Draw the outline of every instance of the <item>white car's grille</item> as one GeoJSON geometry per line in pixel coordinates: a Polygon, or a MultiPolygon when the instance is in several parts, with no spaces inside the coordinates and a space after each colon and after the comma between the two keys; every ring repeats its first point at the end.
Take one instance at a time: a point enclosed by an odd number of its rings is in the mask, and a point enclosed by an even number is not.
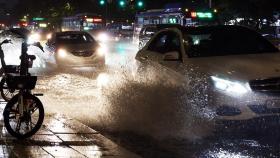
{"type": "Polygon", "coordinates": [[[249,82],[251,89],[256,92],[266,93],[271,94],[280,95],[280,76],[279,78],[275,78],[263,79],[253,80],[249,82]]]}
{"type": "Polygon", "coordinates": [[[72,52],[73,55],[81,57],[89,57],[93,55],[94,51],[83,51],[81,52],[72,52]]]}

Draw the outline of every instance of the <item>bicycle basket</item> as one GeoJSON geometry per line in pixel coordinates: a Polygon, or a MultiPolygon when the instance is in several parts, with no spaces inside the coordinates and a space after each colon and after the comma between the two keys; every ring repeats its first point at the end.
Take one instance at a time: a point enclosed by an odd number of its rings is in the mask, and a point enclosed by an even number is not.
{"type": "Polygon", "coordinates": [[[36,83],[37,79],[37,76],[7,76],[7,84],[9,89],[26,89],[30,90],[35,88],[36,83]]]}
{"type": "Polygon", "coordinates": [[[6,67],[4,69],[5,73],[19,73],[19,66],[15,65],[6,65],[6,67]]]}

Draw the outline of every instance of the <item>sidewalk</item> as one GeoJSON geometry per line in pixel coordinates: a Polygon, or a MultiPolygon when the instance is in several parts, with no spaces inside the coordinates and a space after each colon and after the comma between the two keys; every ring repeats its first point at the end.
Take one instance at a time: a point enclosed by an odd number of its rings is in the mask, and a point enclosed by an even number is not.
{"type": "Polygon", "coordinates": [[[104,158],[136,158],[140,157],[119,146],[96,131],[81,123],[73,119],[66,118],[62,116],[45,117],[44,123],[39,132],[29,139],[25,140],[18,140],[10,136],[5,129],[3,119],[2,112],[5,105],[1,103],[0,112],[0,127],[1,131],[0,148],[0,157],[30,158],[31,157],[47,158],[52,157],[75,157],[104,158]]]}

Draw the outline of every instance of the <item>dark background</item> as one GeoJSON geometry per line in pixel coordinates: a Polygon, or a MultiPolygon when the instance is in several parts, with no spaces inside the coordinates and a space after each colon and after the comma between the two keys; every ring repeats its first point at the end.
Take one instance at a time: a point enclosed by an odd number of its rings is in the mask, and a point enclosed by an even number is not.
{"type": "MultiPolygon", "coordinates": [[[[123,8],[118,5],[119,0],[112,0],[112,3],[108,4],[106,10],[106,5],[102,7],[99,3],[99,0],[28,0],[0,0],[0,21],[6,21],[13,22],[17,21],[26,15],[30,17],[43,17],[47,18],[52,22],[58,22],[61,17],[73,15],[77,13],[88,12],[100,14],[105,15],[107,9],[107,17],[111,20],[117,21],[128,20],[133,21],[136,13],[149,9],[155,9],[164,8],[167,4],[173,3],[173,5],[168,6],[179,6],[183,8],[188,8],[197,10],[204,9],[209,9],[208,4],[209,0],[143,0],[144,4],[144,8],[137,8],[135,4],[136,0],[128,0],[128,4],[123,8]]],[[[257,21],[261,19],[266,19],[269,21],[275,21],[276,19],[274,15],[280,12],[280,0],[212,0],[213,8],[218,9],[219,13],[218,16],[221,21],[227,21],[237,17],[241,17],[251,19],[257,21]]]]}

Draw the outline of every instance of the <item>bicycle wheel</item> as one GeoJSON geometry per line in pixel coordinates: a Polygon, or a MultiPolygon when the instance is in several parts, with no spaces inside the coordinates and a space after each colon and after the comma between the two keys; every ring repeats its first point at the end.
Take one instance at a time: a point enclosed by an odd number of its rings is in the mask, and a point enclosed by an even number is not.
{"type": "Polygon", "coordinates": [[[18,91],[17,91],[13,89],[9,89],[7,83],[6,84],[6,79],[4,78],[3,77],[0,83],[0,90],[1,96],[7,103],[10,99],[11,101],[11,98],[15,96],[15,93],[16,95],[18,91]]]}
{"type": "Polygon", "coordinates": [[[11,135],[19,139],[22,139],[30,137],[36,133],[40,128],[43,122],[44,118],[44,110],[43,106],[41,102],[38,98],[33,95],[29,94],[24,94],[23,97],[23,102],[24,106],[23,115],[20,114],[19,107],[19,103],[21,99],[19,99],[19,95],[14,96],[7,104],[4,110],[3,116],[4,118],[4,123],[7,130],[11,135]]]}

